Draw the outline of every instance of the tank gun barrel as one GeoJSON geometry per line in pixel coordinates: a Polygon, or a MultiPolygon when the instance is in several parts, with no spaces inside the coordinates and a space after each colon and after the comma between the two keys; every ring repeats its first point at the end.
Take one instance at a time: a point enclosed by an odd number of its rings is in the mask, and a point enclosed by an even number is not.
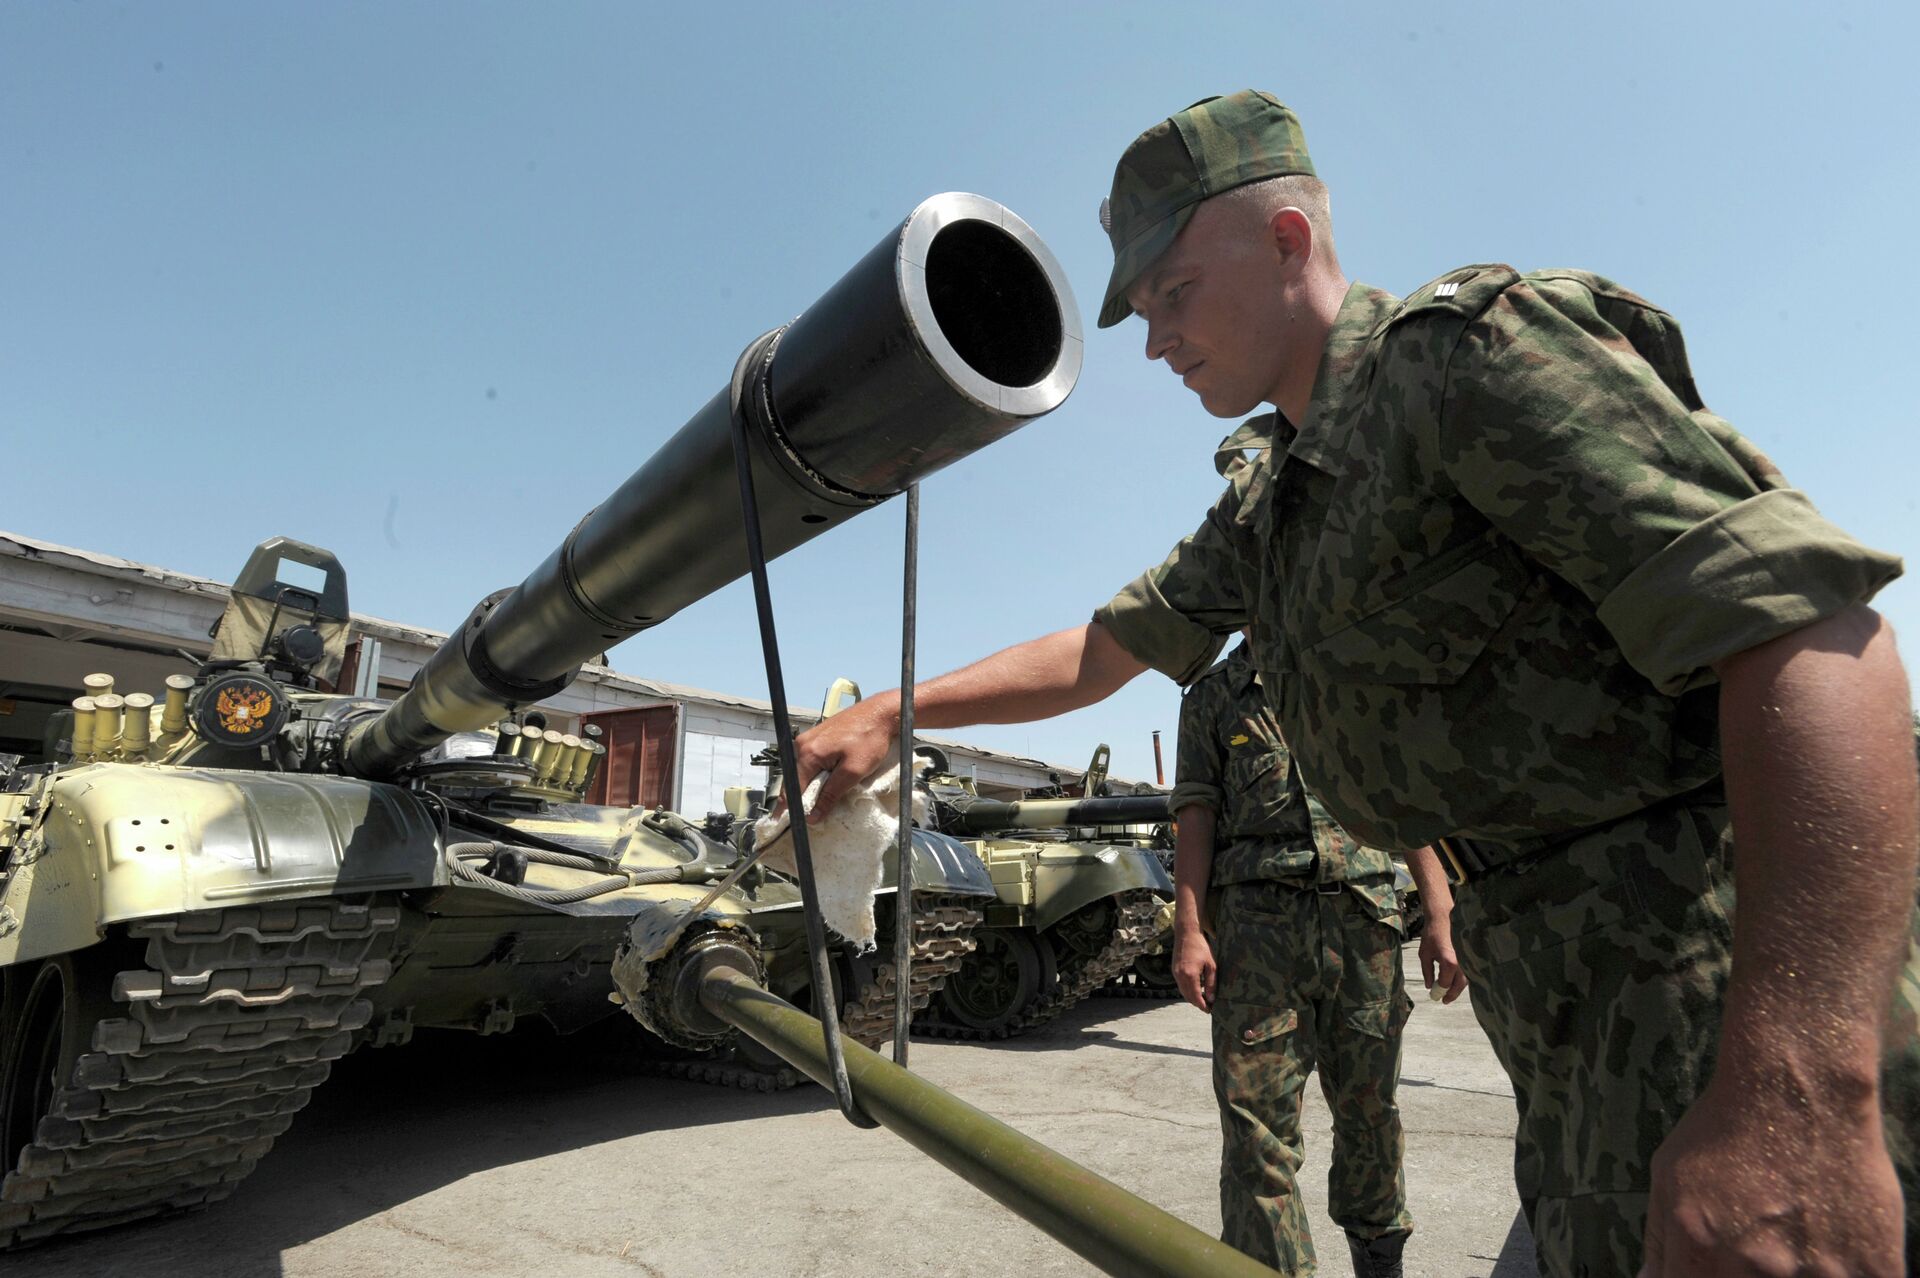
{"type": "Polygon", "coordinates": [[[367,777],[387,777],[456,732],[476,729],[564,689],[586,660],[744,575],[748,568],[732,442],[735,409],[743,416],[768,556],[781,555],[1061,404],[1077,380],[1083,343],[1078,312],[1061,268],[1032,229],[1001,205],[974,194],[948,193],[924,201],[795,321],[748,346],[731,380],[501,602],[480,605],[427,662],[398,701],[350,730],[341,757],[346,772],[367,777]]]}
{"type": "MultiPolygon", "coordinates": [[[[1110,1274],[1147,1278],[1253,1278],[1273,1271],[862,1046],[846,1042],[846,1067],[858,1104],[880,1124],[1110,1274]]],[[[734,967],[715,966],[698,981],[699,1002],[712,1015],[762,1044],[825,1086],[832,1087],[818,1021],[777,998],[734,967]]]]}
{"type": "Polygon", "coordinates": [[[954,835],[984,835],[1004,830],[1096,826],[1114,826],[1159,823],[1170,820],[1169,795],[1138,795],[1089,798],[1037,799],[1008,802],[982,799],[971,802],[946,823],[944,832],[954,835]]]}

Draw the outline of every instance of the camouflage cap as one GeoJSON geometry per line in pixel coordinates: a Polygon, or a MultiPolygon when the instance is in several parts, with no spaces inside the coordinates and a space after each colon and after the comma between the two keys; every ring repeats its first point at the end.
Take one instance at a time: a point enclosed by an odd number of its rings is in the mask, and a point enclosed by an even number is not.
{"type": "Polygon", "coordinates": [[[1099,328],[1115,325],[1132,313],[1123,295],[1145,268],[1170,247],[1200,202],[1237,186],[1274,177],[1315,174],[1297,116],[1269,94],[1247,89],[1228,96],[1203,99],[1138,136],[1124,152],[1115,170],[1111,194],[1101,205],[1101,220],[1113,245],[1115,260],[1098,319],[1099,328]]]}

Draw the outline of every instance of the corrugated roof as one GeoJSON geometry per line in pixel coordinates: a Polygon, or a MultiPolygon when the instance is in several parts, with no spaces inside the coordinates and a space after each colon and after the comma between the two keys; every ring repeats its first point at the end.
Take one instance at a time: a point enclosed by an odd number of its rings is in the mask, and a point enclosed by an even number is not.
{"type": "MultiPolygon", "coordinates": [[[[0,557],[48,562],[105,577],[133,580],[186,594],[202,595],[223,605],[230,594],[230,584],[147,564],[0,530],[0,557]]],[[[582,679],[661,700],[699,703],[771,714],[773,705],[768,701],[627,674],[593,662],[582,667],[582,679]]],[[[448,634],[355,612],[351,613],[353,627],[375,637],[437,647],[448,634]]],[[[1078,775],[1080,769],[997,751],[974,744],[916,733],[918,740],[1016,764],[1078,775]]],[[[811,724],[819,717],[813,709],[789,706],[789,713],[796,721],[811,724]]]]}

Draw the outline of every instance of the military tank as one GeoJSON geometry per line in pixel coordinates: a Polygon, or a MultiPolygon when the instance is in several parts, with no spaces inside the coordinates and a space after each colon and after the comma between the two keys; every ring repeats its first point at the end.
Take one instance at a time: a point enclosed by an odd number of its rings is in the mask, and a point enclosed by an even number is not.
{"type": "MultiPolygon", "coordinates": [[[[1179,998],[1179,991],[1172,974],[1173,896],[1170,890],[1156,894],[1159,902],[1153,939],[1131,966],[1094,992],[1096,997],[1154,999],[1179,998]]],[[[1173,829],[1170,818],[1124,825],[1107,825],[1092,831],[1070,832],[1069,839],[1084,837],[1088,832],[1098,844],[1130,846],[1147,850],[1159,861],[1171,885],[1174,871],[1173,829]]],[[[1079,798],[1104,798],[1126,795],[1167,797],[1167,791],[1144,782],[1125,787],[1110,777],[1111,749],[1106,743],[1097,744],[1075,790],[1079,798]]],[[[1056,775],[1049,787],[1027,791],[1030,799],[1071,797],[1056,775]]]]}
{"type": "Polygon", "coordinates": [[[1049,1021],[1128,971],[1156,944],[1165,923],[1162,907],[1172,899],[1172,880],[1154,848],[1139,843],[1130,828],[1169,820],[1166,795],[1067,797],[996,801],[979,796],[971,779],[953,774],[943,750],[920,746],[931,767],[920,780],[928,795],[935,829],[964,840],[986,868],[997,893],[971,951],[915,1023],[915,1032],[942,1037],[994,1039],[1023,1034],[1049,1021]]]}
{"type": "MultiPolygon", "coordinates": [[[[757,510],[767,557],[785,553],[1060,404],[1078,375],[1079,325],[1057,263],[1018,217],[980,196],[948,194],[925,201],[796,321],[749,344],[728,383],[515,588],[483,599],[393,702],[336,694],[347,624],[345,575],[326,551],[285,540],[267,543],[237,584],[208,663],[169,681],[161,699],[92,680],[53,763],[0,771],[0,1248],[223,1199],[265,1155],[342,1054],[362,1044],[399,1044],[421,1025],[499,1033],[534,1015],[566,1031],[612,1012],[610,967],[638,915],[699,900],[736,859],[726,841],[670,813],[596,809],[581,800],[594,743],[530,733],[523,712],[567,686],[583,662],[741,576],[749,567],[741,510],[757,510]],[[318,589],[282,580],[287,560],[320,573],[318,589]]],[[[740,939],[765,998],[797,992],[793,885],[749,875],[705,909],[740,939]]],[[[988,889],[949,840],[915,835],[914,885],[961,897],[988,889]]]]}

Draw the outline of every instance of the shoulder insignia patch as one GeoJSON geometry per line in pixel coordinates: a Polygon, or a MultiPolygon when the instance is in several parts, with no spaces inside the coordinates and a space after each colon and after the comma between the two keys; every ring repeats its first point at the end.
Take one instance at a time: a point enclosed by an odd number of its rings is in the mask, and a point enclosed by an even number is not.
{"type": "Polygon", "coordinates": [[[1244,733],[1235,733],[1229,740],[1229,745],[1234,746],[1246,745],[1250,739],[1248,735],[1244,733]]]}
{"type": "Polygon", "coordinates": [[[1457,269],[1422,286],[1405,297],[1398,308],[1383,320],[1377,331],[1382,331],[1412,317],[1437,313],[1464,317],[1473,315],[1490,303],[1499,293],[1521,277],[1509,266],[1481,264],[1457,269]]]}

